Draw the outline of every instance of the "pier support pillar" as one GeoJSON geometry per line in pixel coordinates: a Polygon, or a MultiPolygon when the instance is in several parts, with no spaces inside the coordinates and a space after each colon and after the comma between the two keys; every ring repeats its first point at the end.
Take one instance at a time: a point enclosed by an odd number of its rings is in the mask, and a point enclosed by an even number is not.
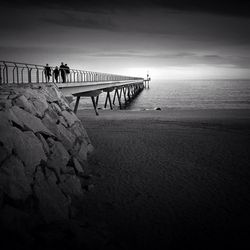
{"type": "Polygon", "coordinates": [[[78,107],[80,99],[81,96],[77,96],[76,99],[76,101],[74,109],[74,112],[76,115],[78,107]]]}
{"type": "Polygon", "coordinates": [[[99,114],[97,110],[96,101],[94,96],[91,96],[92,101],[95,112],[98,117],[99,114]]]}
{"type": "Polygon", "coordinates": [[[96,114],[96,115],[100,115],[99,114],[97,110],[97,108],[99,96],[102,91],[103,90],[95,90],[97,91],[92,91],[79,93],[74,95],[77,99],[76,98],[76,103],[74,109],[74,113],[77,113],[77,111],[79,103],[81,97],[91,97],[92,102],[94,110],[96,114]]]}
{"type": "MultiPolygon", "coordinates": [[[[111,92],[115,89],[113,88],[107,88],[109,89],[104,89],[104,92],[108,93],[106,95],[106,97],[104,107],[105,109],[107,105],[108,100],[109,101],[110,109],[113,110],[112,102],[111,99],[110,92],[111,92]]],[[[114,101],[113,99],[113,103],[114,105],[114,101]]]]}
{"type": "Polygon", "coordinates": [[[126,88],[124,87],[122,88],[124,97],[125,104],[127,102],[126,95],[126,88]]]}

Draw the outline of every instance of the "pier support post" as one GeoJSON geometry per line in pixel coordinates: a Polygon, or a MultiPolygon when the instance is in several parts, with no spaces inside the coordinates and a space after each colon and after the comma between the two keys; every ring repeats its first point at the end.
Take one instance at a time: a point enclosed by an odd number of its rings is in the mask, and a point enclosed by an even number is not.
{"type": "Polygon", "coordinates": [[[119,104],[120,109],[122,109],[121,100],[121,91],[119,95],[119,93],[118,88],[116,88],[115,91],[113,102],[114,105],[115,97],[117,96],[119,104]]]}
{"type": "Polygon", "coordinates": [[[110,107],[111,111],[113,108],[111,99],[109,90],[106,95],[105,104],[104,103],[104,108],[106,108],[107,104],[108,100],[109,102],[110,107]]]}
{"type": "Polygon", "coordinates": [[[97,110],[97,107],[99,98],[99,94],[103,91],[101,90],[95,90],[97,91],[92,91],[79,93],[74,95],[75,96],[77,97],[76,102],[74,109],[75,114],[77,111],[78,105],[81,97],[91,97],[92,102],[94,110],[96,115],[100,115],[99,114],[97,110]]]}
{"type": "Polygon", "coordinates": [[[109,92],[107,92],[105,101],[104,108],[106,108],[108,99],[109,92]]]}
{"type": "Polygon", "coordinates": [[[99,96],[100,95],[96,96],[96,101],[95,104],[96,102],[96,107],[98,107],[99,96]]]}
{"type": "Polygon", "coordinates": [[[116,89],[114,94],[113,101],[113,105],[115,105],[115,101],[117,92],[116,89]]]}
{"type": "Polygon", "coordinates": [[[110,106],[110,109],[113,110],[112,101],[111,102],[110,92],[108,92],[108,98],[110,106]]]}
{"type": "Polygon", "coordinates": [[[123,91],[125,103],[127,102],[126,95],[126,88],[124,86],[122,89],[123,91]]]}
{"type": "MultiPolygon", "coordinates": [[[[104,89],[103,91],[107,93],[106,96],[104,107],[105,109],[109,100],[110,109],[113,110],[112,102],[110,92],[112,92],[114,89],[114,87],[112,87],[110,88],[104,89]]],[[[113,103],[114,105],[114,101],[113,99],[113,103]]]]}
{"type": "Polygon", "coordinates": [[[131,99],[130,92],[130,86],[128,86],[128,91],[127,95],[129,100],[131,99]]]}
{"type": "Polygon", "coordinates": [[[98,117],[99,114],[97,110],[97,108],[95,98],[94,96],[91,96],[92,101],[95,112],[98,117]]]}
{"type": "Polygon", "coordinates": [[[77,96],[75,105],[74,110],[75,115],[77,112],[78,107],[80,99],[80,96],[77,96]]]}

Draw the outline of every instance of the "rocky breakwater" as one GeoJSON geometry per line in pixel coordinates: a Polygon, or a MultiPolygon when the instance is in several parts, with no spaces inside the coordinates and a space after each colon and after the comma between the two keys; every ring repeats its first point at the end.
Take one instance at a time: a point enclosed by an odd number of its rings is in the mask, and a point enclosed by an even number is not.
{"type": "MultiPolygon", "coordinates": [[[[75,201],[84,197],[83,191],[80,179],[84,171],[84,167],[87,163],[88,154],[94,149],[82,124],[70,108],[67,102],[54,84],[35,84],[25,86],[0,86],[0,218],[2,235],[7,235],[11,232],[20,236],[22,241],[33,243],[44,233],[40,225],[50,225],[56,222],[69,221],[74,215],[75,201]]],[[[48,232],[48,228],[43,229],[48,232]]]]}

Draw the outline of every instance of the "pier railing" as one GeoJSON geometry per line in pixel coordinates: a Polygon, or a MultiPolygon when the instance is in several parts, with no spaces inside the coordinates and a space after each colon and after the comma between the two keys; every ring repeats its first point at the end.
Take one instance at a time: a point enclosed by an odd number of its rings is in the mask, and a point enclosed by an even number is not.
{"type": "MultiPolygon", "coordinates": [[[[45,65],[40,65],[24,63],[13,62],[5,61],[0,61],[0,84],[8,84],[12,83],[16,84],[33,83],[44,83],[48,82],[45,73],[45,65]]],[[[74,83],[97,82],[114,81],[137,80],[143,80],[143,78],[111,74],[97,72],[81,70],[73,69],[69,69],[69,73],[67,73],[66,69],[61,69],[58,78],[58,82],[62,82],[62,73],[64,73],[66,77],[65,82],[74,83]]],[[[55,67],[49,66],[51,69],[51,73],[50,82],[56,82],[55,75],[52,73],[55,67]]]]}

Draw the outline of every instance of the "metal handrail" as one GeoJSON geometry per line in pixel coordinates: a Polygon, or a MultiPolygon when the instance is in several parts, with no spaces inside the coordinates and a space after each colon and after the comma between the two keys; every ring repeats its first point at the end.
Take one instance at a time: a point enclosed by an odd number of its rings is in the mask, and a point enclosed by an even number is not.
{"type": "MultiPolygon", "coordinates": [[[[46,83],[46,77],[44,69],[45,69],[45,65],[30,64],[17,62],[5,61],[0,61],[0,84],[7,84],[12,83],[16,84],[33,83],[46,83]]],[[[97,82],[114,81],[133,80],[143,80],[143,78],[127,76],[113,74],[96,72],[83,70],[71,69],[68,74],[65,70],[60,70],[58,78],[58,82],[63,82],[63,75],[64,73],[66,83],[74,83],[97,82]]],[[[48,82],[56,82],[55,76],[54,76],[53,72],[56,67],[50,66],[52,74],[48,82]]]]}

